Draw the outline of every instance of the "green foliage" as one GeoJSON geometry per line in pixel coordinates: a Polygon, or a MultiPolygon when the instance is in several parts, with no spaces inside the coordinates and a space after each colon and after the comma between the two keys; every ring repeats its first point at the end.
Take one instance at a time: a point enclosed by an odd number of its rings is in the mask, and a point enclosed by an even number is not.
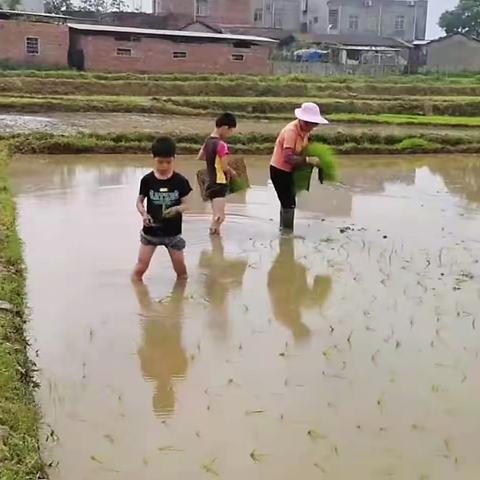
{"type": "Polygon", "coordinates": [[[398,148],[401,150],[422,150],[432,148],[435,144],[424,139],[415,137],[407,138],[398,144],[398,148]]]}
{"type": "Polygon", "coordinates": [[[0,311],[0,426],[7,428],[9,433],[5,439],[0,439],[0,479],[5,480],[27,480],[39,478],[45,478],[43,465],[40,456],[38,441],[40,417],[35,404],[33,393],[34,383],[32,379],[33,366],[27,355],[27,343],[24,332],[25,306],[25,281],[20,240],[16,231],[16,217],[15,206],[7,178],[7,172],[9,153],[7,146],[0,143],[0,299],[8,302],[14,307],[12,312],[0,311]]]}
{"type": "Polygon", "coordinates": [[[440,17],[439,26],[444,29],[447,34],[460,33],[466,34],[475,37],[480,37],[480,4],[479,0],[459,0],[458,5],[452,10],[444,12],[440,17]]]}
{"type": "Polygon", "coordinates": [[[74,5],[72,0],[46,0],[44,4],[45,10],[46,13],[60,15],[65,13],[65,12],[74,10],[74,5]]]}
{"type": "Polygon", "coordinates": [[[335,152],[330,146],[316,142],[313,142],[308,145],[305,152],[307,156],[311,157],[315,157],[320,160],[323,173],[323,177],[325,181],[338,181],[338,163],[335,152]]]}

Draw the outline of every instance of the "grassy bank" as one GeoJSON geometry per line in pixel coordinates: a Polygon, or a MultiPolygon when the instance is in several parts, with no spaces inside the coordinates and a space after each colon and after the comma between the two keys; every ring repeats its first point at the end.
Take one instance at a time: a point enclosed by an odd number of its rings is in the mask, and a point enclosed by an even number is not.
{"type": "MultiPolygon", "coordinates": [[[[325,133],[314,135],[313,140],[334,146],[339,153],[348,154],[359,154],[376,153],[380,154],[411,153],[480,153],[480,137],[471,137],[444,135],[425,135],[414,137],[403,135],[383,135],[372,132],[366,132],[357,134],[337,132],[333,134],[325,133]]],[[[101,153],[143,153],[148,152],[155,135],[151,133],[103,134],[86,133],[73,135],[35,134],[20,134],[4,137],[17,153],[31,154],[39,153],[46,154],[101,153]]],[[[233,154],[266,155],[271,154],[276,136],[268,134],[247,134],[245,135],[232,137],[230,142],[233,154]]],[[[192,154],[197,153],[205,137],[197,134],[189,135],[172,134],[178,145],[178,151],[182,154],[192,154]]]]}
{"type": "Polygon", "coordinates": [[[104,80],[92,78],[75,78],[69,79],[55,78],[15,77],[2,78],[0,75],[0,94],[7,95],[98,95],[175,96],[209,96],[264,97],[289,97],[310,96],[326,98],[341,98],[382,96],[386,98],[408,96],[451,96],[480,96],[480,84],[464,85],[411,84],[372,82],[341,83],[335,82],[303,82],[293,79],[289,81],[260,81],[254,78],[211,80],[190,79],[186,80],[152,80],[148,78],[131,80],[104,80]]]}
{"type": "Polygon", "coordinates": [[[16,113],[73,112],[115,112],[172,114],[193,116],[198,115],[214,115],[224,111],[231,111],[244,116],[268,118],[291,115],[292,111],[303,101],[315,101],[321,105],[324,114],[343,114],[382,115],[388,114],[475,117],[480,116],[480,98],[473,97],[456,99],[450,98],[428,98],[420,100],[412,97],[401,100],[362,100],[352,99],[344,100],[331,98],[305,97],[278,98],[268,97],[160,97],[122,96],[60,96],[42,97],[0,96],[0,112],[16,113]]]}
{"type": "Polygon", "coordinates": [[[39,413],[35,404],[33,392],[34,384],[32,376],[33,366],[27,355],[27,343],[24,332],[25,310],[25,279],[20,240],[16,232],[15,207],[8,181],[7,172],[9,155],[5,144],[0,144],[0,300],[8,302],[12,307],[12,311],[0,310],[0,479],[5,480],[33,480],[41,477],[43,473],[43,466],[40,456],[38,443],[39,425],[39,413]]]}
{"type": "Polygon", "coordinates": [[[35,70],[2,68],[0,72],[0,78],[18,77],[27,78],[80,79],[87,79],[112,81],[136,80],[159,81],[178,81],[182,82],[199,80],[204,81],[230,81],[245,80],[266,83],[284,83],[292,81],[306,83],[333,83],[350,84],[367,83],[435,85],[471,85],[480,84],[480,73],[427,74],[372,76],[363,75],[327,76],[303,74],[297,74],[262,76],[234,74],[149,74],[123,73],[89,72],[81,72],[74,70],[35,70]]]}

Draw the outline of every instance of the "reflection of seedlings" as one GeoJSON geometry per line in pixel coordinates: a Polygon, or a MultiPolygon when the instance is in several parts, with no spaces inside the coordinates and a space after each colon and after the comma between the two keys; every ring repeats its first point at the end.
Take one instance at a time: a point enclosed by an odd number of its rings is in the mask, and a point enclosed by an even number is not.
{"type": "Polygon", "coordinates": [[[160,447],[159,446],[158,451],[162,453],[175,452],[180,452],[183,450],[178,449],[171,445],[167,445],[167,446],[160,447]]]}
{"type": "Polygon", "coordinates": [[[199,431],[197,431],[196,430],[195,435],[197,438],[201,438],[201,435],[199,431]]]}
{"type": "Polygon", "coordinates": [[[337,456],[339,456],[339,450],[337,445],[333,445],[332,448],[332,452],[337,456]]]}
{"type": "Polygon", "coordinates": [[[266,455],[258,452],[254,449],[249,455],[253,462],[258,463],[262,462],[266,455]]]}
{"type": "Polygon", "coordinates": [[[377,405],[381,413],[383,413],[385,397],[384,399],[384,394],[383,393],[377,400],[377,405]]]}
{"type": "Polygon", "coordinates": [[[99,459],[94,455],[91,455],[90,458],[90,460],[96,463],[104,465],[103,464],[104,462],[99,459]]]}
{"type": "Polygon", "coordinates": [[[49,427],[49,432],[47,433],[45,441],[48,443],[50,441],[54,443],[56,443],[59,441],[59,437],[56,433],[53,428],[49,427]]]}
{"type": "Polygon", "coordinates": [[[215,464],[217,460],[218,459],[214,458],[209,461],[202,464],[202,469],[207,473],[214,476],[219,476],[219,474],[215,466],[215,464]]]}
{"type": "Polygon", "coordinates": [[[114,438],[113,436],[109,434],[105,434],[104,437],[109,443],[113,445],[114,443],[114,438]]]}
{"type": "Polygon", "coordinates": [[[323,468],[320,464],[316,463],[313,463],[314,467],[321,471],[324,474],[328,473],[327,472],[324,467],[323,468]]]}
{"type": "Polygon", "coordinates": [[[374,365],[378,365],[377,360],[378,360],[378,356],[380,352],[380,350],[376,350],[376,352],[371,356],[371,360],[374,365]]]}
{"type": "Polygon", "coordinates": [[[465,372],[462,372],[462,378],[461,382],[462,384],[466,382],[467,378],[467,376],[465,372]]]}
{"type": "Polygon", "coordinates": [[[90,343],[93,342],[94,336],[94,331],[91,327],[89,330],[89,337],[90,343]]]}
{"type": "Polygon", "coordinates": [[[414,324],[414,318],[412,315],[410,318],[410,327],[413,328],[414,324]]]}
{"type": "Polygon", "coordinates": [[[314,429],[309,429],[311,430],[308,430],[307,434],[311,439],[315,441],[320,440],[325,440],[327,437],[325,435],[318,431],[314,429]]]}
{"type": "Polygon", "coordinates": [[[432,384],[431,391],[434,393],[439,393],[440,389],[439,385],[435,384],[433,386],[432,384]]]}
{"type": "Polygon", "coordinates": [[[148,459],[144,457],[142,461],[143,464],[146,468],[149,464],[149,463],[148,459]]]}
{"type": "Polygon", "coordinates": [[[476,320],[474,317],[472,320],[472,329],[475,330],[476,328],[476,320]]]}
{"type": "Polygon", "coordinates": [[[244,413],[247,415],[250,415],[261,414],[265,412],[266,411],[261,409],[257,409],[255,410],[248,410],[244,413]]]}
{"type": "Polygon", "coordinates": [[[421,425],[416,424],[412,424],[411,426],[411,430],[417,432],[425,431],[425,427],[421,425]]]}
{"type": "Polygon", "coordinates": [[[347,342],[349,345],[351,349],[352,344],[351,346],[351,341],[353,333],[353,329],[348,336],[347,338],[347,342]]]}
{"type": "Polygon", "coordinates": [[[379,427],[379,432],[382,432],[383,433],[387,431],[387,427],[379,427]]]}
{"type": "Polygon", "coordinates": [[[333,354],[335,350],[335,346],[328,346],[322,353],[322,355],[328,360],[330,360],[331,359],[333,354]]]}
{"type": "Polygon", "coordinates": [[[401,343],[398,339],[395,344],[395,349],[399,349],[401,347],[401,343]]]}

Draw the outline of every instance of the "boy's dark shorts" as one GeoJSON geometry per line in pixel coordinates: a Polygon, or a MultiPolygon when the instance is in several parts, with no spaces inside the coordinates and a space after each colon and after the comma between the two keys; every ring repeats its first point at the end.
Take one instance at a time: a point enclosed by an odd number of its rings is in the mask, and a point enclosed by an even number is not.
{"type": "Polygon", "coordinates": [[[163,246],[168,249],[179,251],[183,251],[186,247],[186,243],[181,235],[170,237],[155,237],[147,235],[142,231],[140,233],[140,240],[143,245],[148,246],[163,246]]]}
{"type": "Polygon", "coordinates": [[[229,187],[228,184],[224,184],[214,183],[216,184],[211,184],[207,185],[206,190],[206,197],[210,200],[212,200],[218,198],[224,198],[227,196],[229,187]]]}

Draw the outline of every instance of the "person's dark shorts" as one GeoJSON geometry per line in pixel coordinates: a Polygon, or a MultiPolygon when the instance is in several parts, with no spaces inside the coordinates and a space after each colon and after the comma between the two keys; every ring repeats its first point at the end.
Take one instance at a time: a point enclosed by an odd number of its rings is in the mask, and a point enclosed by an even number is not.
{"type": "Polygon", "coordinates": [[[224,198],[227,196],[229,187],[228,188],[228,184],[224,184],[214,183],[216,184],[211,184],[207,185],[206,190],[205,192],[208,199],[211,200],[218,198],[224,198]]]}
{"type": "Polygon", "coordinates": [[[186,243],[181,235],[170,237],[156,237],[147,235],[142,231],[140,233],[140,240],[143,245],[148,246],[162,246],[168,249],[179,251],[183,251],[186,247],[186,243]]]}

